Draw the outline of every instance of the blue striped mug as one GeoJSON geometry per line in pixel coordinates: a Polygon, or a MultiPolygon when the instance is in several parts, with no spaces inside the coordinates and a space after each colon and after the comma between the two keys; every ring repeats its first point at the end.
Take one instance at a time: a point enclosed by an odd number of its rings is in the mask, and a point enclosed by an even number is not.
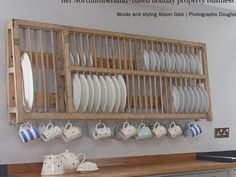
{"type": "Polygon", "coordinates": [[[34,127],[29,123],[25,123],[21,125],[19,131],[19,135],[22,141],[22,142],[27,143],[29,142],[37,139],[41,137],[40,136],[38,129],[34,127]]]}
{"type": "Polygon", "coordinates": [[[202,128],[198,125],[190,124],[188,129],[190,134],[191,134],[192,137],[198,136],[198,135],[202,134],[202,128]]]}

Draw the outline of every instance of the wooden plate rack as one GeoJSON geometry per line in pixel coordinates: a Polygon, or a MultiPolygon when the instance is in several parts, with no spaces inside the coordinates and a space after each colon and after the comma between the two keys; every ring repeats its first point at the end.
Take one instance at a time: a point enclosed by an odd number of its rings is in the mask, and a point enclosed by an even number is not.
{"type": "Polygon", "coordinates": [[[130,34],[119,33],[65,26],[20,20],[11,20],[8,25],[7,29],[7,37],[8,99],[8,105],[10,124],[20,123],[30,119],[38,120],[69,119],[85,119],[89,120],[116,119],[203,119],[212,120],[211,102],[208,112],[203,114],[195,113],[175,113],[173,110],[172,97],[170,94],[173,85],[178,86],[189,86],[203,84],[210,98],[206,46],[204,43],[168,39],[130,34]],[[103,75],[114,75],[121,74],[125,80],[128,94],[126,107],[124,112],[114,113],[82,113],[74,111],[72,99],[72,77],[73,73],[77,73],[103,75]],[[203,72],[199,74],[168,72],[145,71],[143,68],[143,53],[144,49],[148,50],[165,51],[169,52],[174,51],[178,53],[182,52],[188,54],[197,54],[202,61],[203,72]],[[34,86],[34,90],[35,98],[32,112],[25,112],[23,108],[22,83],[22,78],[20,58],[25,51],[29,54],[33,68],[34,86]],[[71,65],[70,58],[70,52],[75,56],[79,55],[81,59],[85,53],[87,59],[86,66],[82,59],[80,67],[75,60],[75,65],[71,65]],[[93,66],[89,59],[91,53],[93,60],[93,66]]]}

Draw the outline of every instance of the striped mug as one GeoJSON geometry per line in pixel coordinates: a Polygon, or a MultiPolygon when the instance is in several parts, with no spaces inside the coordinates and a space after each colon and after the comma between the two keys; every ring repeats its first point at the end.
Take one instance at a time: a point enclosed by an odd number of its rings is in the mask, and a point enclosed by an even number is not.
{"type": "Polygon", "coordinates": [[[19,131],[19,135],[21,139],[24,143],[28,143],[29,142],[37,139],[41,137],[40,136],[38,129],[34,127],[29,123],[25,123],[21,125],[19,131]]]}
{"type": "Polygon", "coordinates": [[[189,133],[189,135],[190,133],[192,137],[198,136],[198,135],[202,134],[202,128],[198,125],[190,124],[188,129],[189,133]]]}

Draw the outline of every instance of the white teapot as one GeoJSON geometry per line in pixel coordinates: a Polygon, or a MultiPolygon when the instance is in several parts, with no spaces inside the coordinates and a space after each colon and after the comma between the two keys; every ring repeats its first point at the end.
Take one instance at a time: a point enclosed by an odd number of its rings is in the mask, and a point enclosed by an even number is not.
{"type": "Polygon", "coordinates": [[[86,159],[86,157],[84,153],[80,153],[76,154],[68,151],[70,150],[66,149],[65,152],[61,153],[60,156],[62,156],[64,160],[64,170],[67,172],[72,172],[76,171],[77,168],[80,163],[84,163],[86,159]],[[81,158],[82,160],[79,159],[81,158]]]}
{"type": "Polygon", "coordinates": [[[61,175],[65,174],[64,166],[64,162],[63,157],[59,155],[55,155],[51,154],[52,155],[43,156],[44,158],[43,166],[41,171],[41,175],[61,175]]]}

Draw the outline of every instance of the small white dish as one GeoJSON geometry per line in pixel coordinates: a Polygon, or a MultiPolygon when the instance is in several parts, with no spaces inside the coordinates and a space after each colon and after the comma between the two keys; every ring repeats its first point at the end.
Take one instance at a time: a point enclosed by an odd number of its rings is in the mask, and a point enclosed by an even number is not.
{"type": "Polygon", "coordinates": [[[157,52],[155,50],[154,53],[156,57],[156,69],[155,67],[156,71],[161,71],[161,63],[160,58],[157,52]]]}
{"type": "Polygon", "coordinates": [[[195,86],[193,87],[192,88],[195,96],[194,109],[193,111],[196,113],[198,113],[200,105],[200,97],[198,92],[195,86]]]}
{"type": "Polygon", "coordinates": [[[112,80],[115,87],[115,101],[114,110],[112,111],[117,112],[118,112],[120,104],[121,98],[121,91],[119,83],[116,77],[114,76],[112,76],[112,80]]]}
{"type": "Polygon", "coordinates": [[[188,87],[188,89],[190,97],[189,110],[190,113],[192,113],[194,109],[195,101],[195,95],[192,88],[190,87],[188,87]]]}
{"type": "Polygon", "coordinates": [[[173,100],[174,112],[178,112],[179,110],[179,93],[176,87],[174,86],[173,85],[172,94],[173,100]]]}
{"type": "Polygon", "coordinates": [[[171,64],[171,61],[169,53],[165,52],[165,71],[170,72],[171,72],[171,66],[172,68],[171,64]]]}
{"type": "Polygon", "coordinates": [[[189,111],[190,101],[190,97],[187,87],[183,87],[183,89],[185,96],[184,112],[188,113],[189,111]]]}
{"type": "Polygon", "coordinates": [[[93,58],[91,54],[90,55],[90,66],[94,66],[93,58]]]}
{"type": "Polygon", "coordinates": [[[105,76],[105,79],[107,87],[107,99],[106,112],[112,112],[113,108],[114,108],[116,95],[115,94],[115,87],[111,78],[109,77],[111,76],[105,76]]]}
{"type": "Polygon", "coordinates": [[[182,87],[179,86],[178,88],[179,94],[179,101],[180,105],[179,108],[179,112],[183,112],[184,111],[185,99],[184,91],[183,91],[182,87]]]}
{"type": "Polygon", "coordinates": [[[126,85],[124,80],[122,76],[120,75],[118,75],[117,78],[120,86],[121,92],[121,99],[119,109],[120,112],[124,112],[125,104],[126,106],[127,94],[126,85]]]}
{"type": "Polygon", "coordinates": [[[98,171],[99,169],[95,163],[89,162],[83,162],[85,163],[80,163],[76,171],[78,172],[85,173],[98,171]]]}
{"type": "Polygon", "coordinates": [[[144,63],[144,70],[149,70],[150,69],[150,65],[149,67],[150,64],[150,61],[148,52],[145,50],[144,51],[143,57],[144,63]]]}
{"type": "Polygon", "coordinates": [[[92,111],[94,102],[94,96],[95,94],[93,81],[90,75],[87,75],[87,79],[89,88],[89,99],[87,111],[90,112],[92,111]]]}
{"type": "Polygon", "coordinates": [[[207,104],[205,102],[204,95],[203,91],[198,87],[197,86],[197,90],[199,94],[201,102],[200,100],[200,102],[199,113],[203,113],[205,104],[207,104]]]}
{"type": "Polygon", "coordinates": [[[84,75],[82,74],[78,75],[80,76],[81,86],[82,90],[81,91],[81,102],[79,108],[79,112],[85,112],[87,108],[89,100],[89,87],[88,82],[84,75]]]}
{"type": "Polygon", "coordinates": [[[101,87],[98,77],[95,75],[93,75],[94,93],[95,91],[94,96],[94,98],[93,111],[96,112],[98,111],[100,106],[101,100],[101,87]]]}
{"type": "Polygon", "coordinates": [[[201,87],[200,87],[203,93],[204,93],[205,103],[203,112],[206,113],[208,112],[209,106],[209,98],[208,94],[202,85],[201,87]]]}
{"type": "Polygon", "coordinates": [[[179,53],[175,53],[175,60],[176,58],[175,65],[175,71],[179,73],[181,72],[181,60],[179,55],[177,54],[179,53]]]}
{"type": "Polygon", "coordinates": [[[189,55],[190,65],[191,73],[196,73],[196,68],[195,70],[196,65],[195,67],[195,62],[194,58],[191,54],[189,55]]]}
{"type": "Polygon", "coordinates": [[[176,61],[175,54],[173,52],[170,54],[171,64],[171,72],[174,72],[175,71],[175,67],[176,61]]]}
{"type": "Polygon", "coordinates": [[[155,71],[156,63],[157,63],[155,54],[154,53],[151,49],[149,52],[150,66],[151,67],[149,67],[151,71],[155,71]]]}
{"type": "Polygon", "coordinates": [[[87,66],[87,61],[85,53],[84,52],[83,58],[83,62],[82,66],[87,66]]]}
{"type": "Polygon", "coordinates": [[[201,73],[201,66],[199,57],[195,54],[194,56],[196,67],[197,65],[196,69],[196,73],[199,74],[201,73]]]}
{"type": "Polygon", "coordinates": [[[165,60],[165,57],[163,52],[161,52],[160,55],[160,63],[161,67],[160,65],[160,71],[165,71],[165,66],[166,68],[165,64],[166,66],[165,62],[166,64],[165,60]]]}
{"type": "Polygon", "coordinates": [[[186,56],[184,56],[181,52],[180,56],[181,68],[181,72],[185,72],[186,70],[186,56]]]}
{"type": "Polygon", "coordinates": [[[78,74],[74,74],[73,77],[72,87],[73,91],[73,101],[74,109],[77,113],[80,104],[81,98],[81,84],[78,74]]]}
{"type": "Polygon", "coordinates": [[[107,104],[107,86],[105,81],[103,77],[104,76],[99,76],[99,78],[101,89],[101,98],[100,109],[99,107],[100,112],[105,112],[107,104]]]}

